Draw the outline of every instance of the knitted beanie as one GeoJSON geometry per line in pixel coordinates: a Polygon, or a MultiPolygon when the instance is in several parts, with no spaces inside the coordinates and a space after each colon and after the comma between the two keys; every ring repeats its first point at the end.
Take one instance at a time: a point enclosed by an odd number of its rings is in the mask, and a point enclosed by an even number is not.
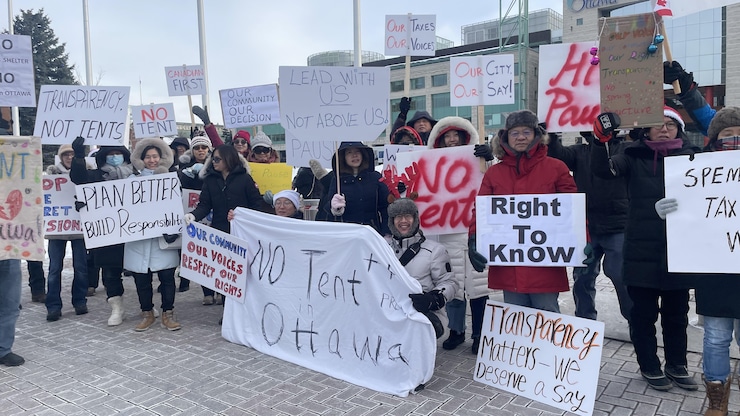
{"type": "Polygon", "coordinates": [[[213,148],[211,140],[206,136],[196,136],[192,138],[191,143],[191,147],[202,146],[204,145],[208,147],[209,150],[212,150],[213,148]]]}
{"type": "Polygon", "coordinates": [[[414,201],[408,198],[399,198],[389,205],[387,209],[390,230],[393,235],[398,238],[405,238],[414,235],[419,228],[419,216],[418,209],[414,201]],[[395,226],[394,221],[395,216],[411,214],[414,218],[410,233],[409,235],[402,235],[395,226]]]}
{"type": "Polygon", "coordinates": [[[251,145],[253,149],[260,146],[270,148],[272,148],[272,142],[270,138],[263,132],[259,131],[251,141],[251,145]]]}
{"type": "Polygon", "coordinates": [[[72,148],[71,144],[64,144],[59,147],[57,155],[61,158],[64,153],[69,152],[74,152],[73,148],[72,148]]]}
{"type": "Polygon", "coordinates": [[[708,130],[708,136],[711,142],[716,141],[720,132],[726,128],[740,126],[740,108],[736,107],[725,107],[716,113],[709,125],[708,130]]]}
{"type": "Polygon", "coordinates": [[[283,190],[273,195],[273,206],[279,198],[285,198],[291,201],[296,209],[301,209],[300,200],[300,194],[293,190],[283,190]]]}

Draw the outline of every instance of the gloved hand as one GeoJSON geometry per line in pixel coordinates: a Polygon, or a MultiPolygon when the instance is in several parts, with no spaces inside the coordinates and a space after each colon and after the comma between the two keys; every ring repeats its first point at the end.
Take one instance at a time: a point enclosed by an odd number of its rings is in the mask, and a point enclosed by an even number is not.
{"type": "Polygon", "coordinates": [[[270,206],[273,206],[273,193],[269,190],[267,190],[263,196],[263,198],[264,202],[270,206]]]}
{"type": "Polygon", "coordinates": [[[587,140],[590,144],[594,139],[594,135],[593,132],[589,131],[582,131],[578,133],[580,134],[580,136],[587,140]]]}
{"type": "Polygon", "coordinates": [[[200,118],[204,125],[205,126],[211,124],[211,122],[208,114],[206,110],[197,105],[192,107],[192,110],[193,114],[200,118]]]}
{"type": "Polygon", "coordinates": [[[617,114],[608,112],[599,114],[594,121],[593,126],[594,135],[601,143],[606,143],[612,140],[616,137],[621,121],[621,120],[617,114]]]}
{"type": "Polygon", "coordinates": [[[312,172],[316,178],[320,180],[325,176],[328,174],[328,170],[324,168],[323,167],[319,161],[315,159],[310,159],[309,161],[309,165],[311,169],[312,172]]]}
{"type": "Polygon", "coordinates": [[[673,61],[671,64],[667,61],[663,62],[664,71],[664,84],[671,84],[678,79],[682,92],[686,92],[690,90],[694,81],[692,73],[687,73],[677,61],[673,61]]]}
{"type": "Polygon", "coordinates": [[[186,225],[190,225],[191,222],[195,221],[195,218],[193,214],[192,213],[188,213],[184,215],[184,220],[186,225]]]}
{"type": "Polygon", "coordinates": [[[75,201],[75,210],[78,212],[84,207],[87,205],[85,202],[77,201],[75,201]]]}
{"type": "Polygon", "coordinates": [[[592,243],[587,243],[585,247],[584,248],[584,254],[586,255],[586,259],[581,262],[585,265],[591,265],[596,260],[593,248],[591,244],[592,243]]]}
{"type": "Polygon", "coordinates": [[[199,163],[195,163],[190,167],[194,174],[196,175],[200,172],[204,165],[205,164],[199,163]]]}
{"type": "Polygon", "coordinates": [[[491,147],[487,144],[476,144],[474,148],[474,156],[483,158],[487,161],[490,161],[494,159],[491,147]]]}
{"type": "Polygon", "coordinates": [[[173,243],[174,242],[178,239],[179,235],[180,234],[169,234],[163,233],[163,235],[162,235],[165,241],[169,244],[173,243]]]}
{"type": "Polygon", "coordinates": [[[399,104],[400,114],[398,115],[402,115],[404,119],[410,109],[411,105],[410,99],[407,97],[402,97],[400,102],[399,104]]]}
{"type": "Polygon", "coordinates": [[[429,292],[418,294],[409,294],[409,297],[412,301],[414,308],[418,311],[422,313],[441,309],[446,304],[446,300],[443,294],[440,290],[433,290],[429,292]]]}
{"type": "Polygon", "coordinates": [[[470,235],[468,242],[468,256],[472,266],[478,272],[482,272],[485,268],[487,263],[487,259],[481,254],[476,250],[476,239],[475,235],[470,235]]]}
{"type": "Polygon", "coordinates": [[[84,158],[85,156],[85,151],[84,138],[80,136],[79,136],[72,142],[72,146],[74,153],[74,157],[77,158],[84,158]]]}
{"type": "Polygon", "coordinates": [[[665,221],[667,214],[677,211],[678,207],[677,200],[673,198],[662,198],[655,203],[655,209],[659,217],[665,221]]]}
{"type": "Polygon", "coordinates": [[[335,194],[331,200],[331,211],[334,216],[339,216],[343,215],[346,205],[345,197],[339,194],[335,194]]]}

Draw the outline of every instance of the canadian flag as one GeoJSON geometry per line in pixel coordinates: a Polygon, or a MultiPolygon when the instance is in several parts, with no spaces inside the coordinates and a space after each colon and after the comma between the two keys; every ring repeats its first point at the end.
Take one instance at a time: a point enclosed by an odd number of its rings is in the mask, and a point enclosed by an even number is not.
{"type": "Polygon", "coordinates": [[[673,14],[670,8],[668,0],[656,0],[656,3],[654,8],[654,12],[655,12],[659,15],[664,17],[667,16],[673,16],[673,14]]]}

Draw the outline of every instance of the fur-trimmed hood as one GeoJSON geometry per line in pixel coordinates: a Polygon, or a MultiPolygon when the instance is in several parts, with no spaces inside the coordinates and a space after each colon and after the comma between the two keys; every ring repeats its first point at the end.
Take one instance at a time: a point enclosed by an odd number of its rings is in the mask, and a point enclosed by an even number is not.
{"type": "MultiPolygon", "coordinates": [[[[203,167],[198,174],[199,178],[204,179],[207,175],[212,173],[216,173],[212,166],[212,160],[213,152],[209,152],[203,167]]],[[[249,166],[249,163],[245,157],[241,153],[237,151],[239,158],[240,162],[241,160],[242,165],[248,174],[251,175],[251,170],[249,166]]]]}
{"type": "Polygon", "coordinates": [[[136,146],[131,155],[131,162],[138,171],[142,171],[145,167],[142,156],[145,149],[151,146],[153,146],[159,149],[161,154],[161,158],[158,166],[154,173],[156,174],[167,173],[172,165],[174,160],[172,149],[160,138],[148,138],[137,141],[136,146]]]}
{"type": "Polygon", "coordinates": [[[431,149],[444,147],[443,137],[446,132],[453,130],[465,132],[467,137],[461,137],[461,145],[476,144],[479,142],[479,135],[477,131],[470,121],[461,117],[455,116],[449,116],[441,119],[435,124],[430,133],[427,147],[431,149]]]}

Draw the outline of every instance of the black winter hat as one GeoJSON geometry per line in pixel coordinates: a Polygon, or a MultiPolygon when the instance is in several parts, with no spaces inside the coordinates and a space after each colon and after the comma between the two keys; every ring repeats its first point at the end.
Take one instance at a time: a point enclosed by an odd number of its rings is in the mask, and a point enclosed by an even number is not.
{"type": "Polygon", "coordinates": [[[539,124],[538,118],[536,114],[529,110],[521,110],[509,114],[506,120],[505,126],[507,130],[517,127],[528,127],[537,132],[538,122],[539,124]]]}
{"type": "Polygon", "coordinates": [[[716,113],[709,125],[708,130],[708,136],[711,143],[715,142],[718,138],[719,133],[724,129],[730,127],[740,126],[740,108],[736,107],[725,107],[716,113]]]}
{"type": "Polygon", "coordinates": [[[416,234],[419,228],[419,215],[418,208],[414,202],[414,201],[408,198],[399,198],[389,205],[387,209],[389,224],[389,228],[394,237],[399,238],[405,238],[416,234]],[[414,219],[411,230],[409,235],[402,235],[396,228],[394,222],[394,217],[401,215],[406,215],[408,214],[412,215],[414,219]]]}
{"type": "Polygon", "coordinates": [[[438,121],[431,116],[430,113],[424,110],[419,110],[415,112],[414,117],[409,120],[405,125],[413,128],[413,127],[416,122],[417,121],[421,119],[427,119],[430,123],[433,128],[434,126],[438,121]]]}
{"type": "Polygon", "coordinates": [[[169,147],[174,150],[176,151],[176,147],[179,146],[183,146],[187,148],[185,149],[190,149],[190,143],[189,143],[187,138],[183,137],[177,137],[170,143],[169,147]]]}

